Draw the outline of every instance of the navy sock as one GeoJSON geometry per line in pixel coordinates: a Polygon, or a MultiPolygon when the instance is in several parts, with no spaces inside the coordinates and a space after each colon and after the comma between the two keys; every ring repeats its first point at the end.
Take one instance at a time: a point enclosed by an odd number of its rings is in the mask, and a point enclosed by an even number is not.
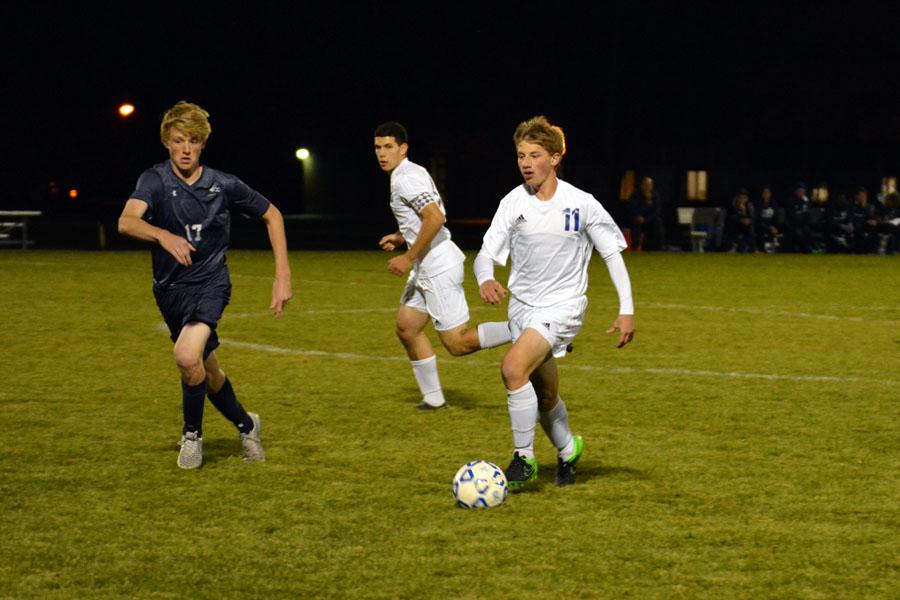
{"type": "Polygon", "coordinates": [[[222,387],[219,391],[214,393],[210,392],[209,397],[213,405],[230,421],[235,425],[240,433],[249,433],[253,427],[252,421],[248,414],[237,399],[230,381],[226,378],[222,387]]]}
{"type": "Polygon", "coordinates": [[[194,386],[189,386],[182,380],[182,401],[184,422],[183,433],[185,433],[193,431],[197,433],[198,437],[202,437],[202,424],[205,398],[207,386],[205,379],[201,384],[194,386]]]}

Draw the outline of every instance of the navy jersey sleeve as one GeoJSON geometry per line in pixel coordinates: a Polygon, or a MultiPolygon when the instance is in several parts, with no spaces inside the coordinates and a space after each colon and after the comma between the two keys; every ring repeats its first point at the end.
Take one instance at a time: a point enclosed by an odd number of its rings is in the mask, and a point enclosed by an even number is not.
{"type": "Polygon", "coordinates": [[[164,185],[160,176],[154,169],[146,169],[139,178],[135,189],[129,197],[146,202],[151,210],[153,209],[155,204],[159,202],[164,196],[164,185]]]}
{"type": "Polygon", "coordinates": [[[228,193],[227,197],[230,208],[250,218],[261,218],[268,209],[270,204],[266,198],[245,184],[243,181],[236,177],[231,177],[228,182],[226,189],[228,193]]]}

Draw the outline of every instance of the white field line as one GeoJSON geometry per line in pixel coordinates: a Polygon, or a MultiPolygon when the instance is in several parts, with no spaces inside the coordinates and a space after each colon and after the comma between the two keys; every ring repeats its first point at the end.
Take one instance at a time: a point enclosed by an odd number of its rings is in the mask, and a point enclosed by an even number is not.
{"type": "MultiPolygon", "coordinates": [[[[645,307],[651,309],[674,310],[696,310],[710,312],[721,312],[751,314],[773,317],[804,318],[839,322],[843,321],[888,324],[899,324],[900,320],[894,319],[874,319],[863,316],[845,316],[799,311],[785,311],[773,306],[769,307],[740,307],[644,302],[638,304],[637,308],[645,307]]],[[[398,278],[398,282],[389,283],[373,282],[355,282],[344,280],[332,281],[294,278],[295,283],[352,287],[360,286],[386,288],[396,288],[401,291],[405,279],[398,278]]],[[[297,311],[306,314],[320,314],[339,312],[385,312],[389,309],[350,309],[311,311],[297,311]]],[[[853,308],[860,311],[871,312],[891,313],[898,310],[898,306],[865,306],[853,308]]],[[[38,261],[15,261],[15,265],[58,267],[58,263],[38,261]]],[[[271,281],[272,276],[267,276],[233,273],[229,274],[233,278],[257,279],[271,281]]],[[[488,307],[471,306],[470,311],[487,310],[488,307]]],[[[250,313],[244,313],[239,317],[232,315],[231,318],[249,318],[250,313]]],[[[94,269],[93,265],[85,265],[85,267],[94,269]]],[[[396,311],[393,307],[390,311],[396,311]]]]}
{"type": "MultiPolygon", "coordinates": [[[[321,309],[314,309],[306,310],[298,309],[289,303],[286,313],[304,315],[347,314],[371,314],[384,313],[395,314],[400,307],[399,303],[394,307],[367,308],[321,309]]],[[[235,313],[224,313],[222,320],[224,321],[238,319],[273,317],[273,311],[259,311],[257,312],[235,313]]],[[[483,306],[470,307],[470,312],[492,311],[497,309],[495,307],[483,306]]]]}
{"type": "MultiPolygon", "coordinates": [[[[900,320],[882,319],[876,319],[860,316],[847,316],[823,314],[798,311],[790,311],[780,310],[775,307],[762,308],[754,307],[735,307],[666,303],[657,303],[650,302],[639,305],[652,309],[675,310],[695,310],[713,312],[721,312],[740,313],[767,316],[816,319],[841,322],[845,321],[854,322],[897,324],[900,320]]],[[[888,310],[886,306],[884,312],[898,311],[898,307],[892,307],[888,310]]]]}
{"type": "MultiPolygon", "coordinates": [[[[730,371],[695,370],[678,368],[643,368],[621,367],[601,367],[589,365],[568,365],[561,363],[560,368],[564,370],[572,369],[583,371],[617,374],[641,374],[664,375],[692,378],[714,378],[823,383],[863,383],[896,386],[900,385],[900,380],[864,378],[860,377],[823,375],[791,375],[730,371]]],[[[227,346],[273,354],[329,358],[358,361],[381,362],[408,362],[407,358],[399,355],[391,356],[379,356],[351,353],[286,348],[269,345],[241,341],[228,338],[220,338],[220,342],[227,346]]],[[[472,359],[455,358],[441,362],[442,365],[479,366],[496,366],[496,364],[472,359]]]]}
{"type": "MultiPolygon", "coordinates": [[[[896,325],[900,324],[900,320],[880,319],[858,316],[842,316],[762,308],[731,307],[662,303],[645,303],[640,305],[649,309],[688,311],[695,310],[710,312],[752,314],[773,317],[802,318],[814,319],[837,322],[853,322],[896,325]]],[[[314,309],[308,310],[298,309],[294,304],[288,307],[289,312],[305,315],[330,314],[340,314],[395,313],[399,307],[399,303],[396,307],[327,309],[314,309]]],[[[244,319],[254,317],[270,316],[272,312],[242,313],[230,314],[226,312],[222,319],[244,319]]],[[[481,306],[470,306],[470,312],[496,310],[495,307],[481,306]]]]}

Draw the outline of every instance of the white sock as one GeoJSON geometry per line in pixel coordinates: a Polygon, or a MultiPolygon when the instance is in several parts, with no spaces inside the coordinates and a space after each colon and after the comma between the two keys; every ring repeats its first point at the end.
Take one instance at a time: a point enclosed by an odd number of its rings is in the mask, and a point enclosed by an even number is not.
{"type": "Polygon", "coordinates": [[[562,399],[558,397],[557,402],[554,408],[548,411],[540,413],[540,422],[544,431],[555,447],[558,449],[560,459],[567,460],[574,452],[574,445],[573,436],[568,424],[568,413],[565,404],[562,399]]]}
{"type": "Polygon", "coordinates": [[[436,356],[432,355],[431,357],[420,360],[410,361],[417,382],[425,403],[435,407],[443,405],[445,402],[438,374],[436,360],[436,356]]]}
{"type": "Polygon", "coordinates": [[[516,390],[507,390],[508,398],[508,409],[514,441],[515,451],[525,458],[534,458],[534,436],[538,410],[537,396],[530,380],[527,384],[516,390]]]}
{"type": "Polygon", "coordinates": [[[477,326],[477,331],[481,349],[496,347],[510,342],[512,338],[508,321],[504,322],[488,322],[482,323],[477,326]]]}

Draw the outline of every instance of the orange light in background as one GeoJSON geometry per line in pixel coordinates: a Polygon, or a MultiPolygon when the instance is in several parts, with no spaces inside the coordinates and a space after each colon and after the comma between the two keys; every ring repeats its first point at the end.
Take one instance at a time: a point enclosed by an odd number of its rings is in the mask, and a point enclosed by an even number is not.
{"type": "Polygon", "coordinates": [[[68,195],[70,199],[77,199],[79,194],[77,188],[73,188],[68,191],[68,195]]]}
{"type": "Polygon", "coordinates": [[[135,109],[134,105],[127,103],[123,103],[118,107],[118,112],[121,117],[126,118],[130,116],[134,113],[135,109]]]}

